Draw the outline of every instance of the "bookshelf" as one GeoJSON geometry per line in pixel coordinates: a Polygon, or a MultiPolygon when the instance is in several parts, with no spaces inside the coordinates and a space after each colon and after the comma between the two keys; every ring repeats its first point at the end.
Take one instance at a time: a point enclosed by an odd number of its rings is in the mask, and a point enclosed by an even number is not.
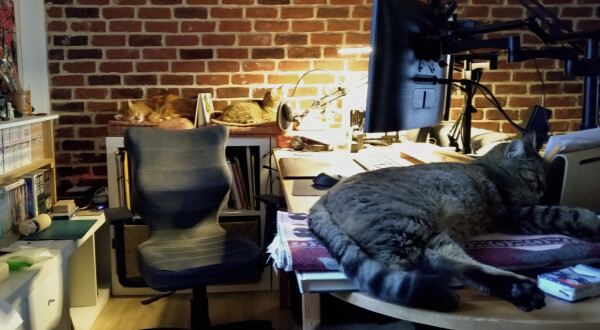
{"type": "MultiPolygon", "coordinates": [[[[226,152],[228,158],[232,160],[237,157],[241,165],[240,169],[245,180],[248,202],[251,203],[254,195],[270,193],[278,194],[278,184],[271,184],[269,176],[269,167],[276,168],[275,163],[272,159],[270,152],[276,145],[276,138],[272,136],[229,136],[226,152]],[[247,163],[255,163],[248,168],[247,163]]],[[[254,205],[246,207],[230,207],[222,212],[220,221],[225,230],[234,230],[239,233],[255,238],[259,244],[263,243],[266,213],[264,206],[257,201],[254,205]]],[[[123,137],[107,137],[106,142],[108,189],[108,195],[109,207],[115,207],[123,205],[119,193],[118,167],[116,154],[123,146],[123,137]]],[[[275,277],[270,267],[266,267],[260,282],[248,284],[209,286],[209,292],[221,292],[271,290],[279,285],[273,282],[275,277]]],[[[123,287],[119,282],[116,273],[116,263],[113,249],[111,253],[112,271],[112,294],[117,296],[122,295],[140,295],[157,293],[149,288],[139,288],[123,287]]],[[[139,233],[135,233],[129,236],[133,239],[139,239],[139,233]]],[[[142,231],[141,236],[145,235],[142,231]]]]}
{"type": "Polygon", "coordinates": [[[27,116],[0,122],[0,131],[4,131],[10,129],[21,129],[25,127],[41,126],[41,134],[37,137],[32,136],[31,141],[31,147],[33,152],[34,143],[38,144],[39,157],[35,158],[32,157],[31,162],[23,165],[16,166],[12,169],[5,172],[3,167],[0,173],[0,184],[11,178],[17,177],[36,169],[41,168],[48,168],[52,170],[52,177],[54,192],[56,191],[56,185],[54,181],[55,174],[54,147],[54,139],[53,120],[58,119],[58,115],[47,115],[45,116],[27,116]]]}

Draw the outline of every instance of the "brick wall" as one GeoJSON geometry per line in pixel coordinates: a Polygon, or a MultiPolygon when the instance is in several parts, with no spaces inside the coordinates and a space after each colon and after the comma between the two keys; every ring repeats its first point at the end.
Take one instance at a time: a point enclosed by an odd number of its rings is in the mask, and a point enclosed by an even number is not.
{"type": "MultiPolygon", "coordinates": [[[[75,185],[106,186],[105,143],[107,124],[129,99],[139,99],[170,92],[191,98],[201,91],[213,94],[216,110],[235,100],[262,97],[266,89],[282,84],[293,86],[302,74],[311,69],[326,69],[333,73],[318,71],[306,76],[295,95],[305,105],[310,97],[323,92],[323,84],[331,86],[337,80],[351,80],[367,71],[368,57],[361,55],[341,56],[336,49],[345,46],[366,46],[369,42],[371,0],[46,0],[48,52],[52,111],[61,115],[56,131],[56,151],[59,192],[75,185]]],[[[542,87],[534,61],[507,65],[502,59],[499,70],[484,73],[482,82],[489,86],[512,117],[519,123],[527,106],[542,103],[542,87]]],[[[554,111],[552,126],[555,132],[575,131],[579,125],[582,82],[580,78],[564,78],[561,64],[552,60],[537,60],[546,88],[545,104],[554,111]]],[[[469,17],[481,21],[522,19],[526,12],[513,0],[458,0],[460,18],[469,17]]],[[[562,17],[571,21],[574,29],[594,27],[600,15],[598,0],[542,0],[546,5],[562,17]]],[[[475,106],[480,110],[474,116],[474,126],[509,132],[514,132],[484,98],[477,96],[475,106]]],[[[455,118],[462,104],[461,95],[453,95],[455,118]]],[[[535,39],[523,32],[523,45],[535,45],[535,39]]]]}

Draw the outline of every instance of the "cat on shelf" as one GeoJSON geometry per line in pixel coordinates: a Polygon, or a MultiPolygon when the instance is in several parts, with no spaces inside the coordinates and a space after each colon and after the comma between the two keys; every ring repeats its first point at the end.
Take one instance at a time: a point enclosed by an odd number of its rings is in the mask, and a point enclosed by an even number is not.
{"type": "Polygon", "coordinates": [[[264,100],[258,100],[239,102],[229,105],[222,111],[222,116],[218,119],[225,122],[244,124],[254,124],[275,121],[276,117],[277,109],[284,96],[283,86],[280,86],[267,91],[263,99],[264,100]]]}
{"type": "Polygon", "coordinates": [[[195,117],[195,105],[189,100],[180,96],[172,94],[156,96],[145,100],[134,101],[128,100],[128,108],[124,110],[122,114],[118,115],[117,119],[134,123],[139,123],[145,121],[152,123],[158,123],[174,119],[182,118],[186,118],[193,121],[195,117]]]}

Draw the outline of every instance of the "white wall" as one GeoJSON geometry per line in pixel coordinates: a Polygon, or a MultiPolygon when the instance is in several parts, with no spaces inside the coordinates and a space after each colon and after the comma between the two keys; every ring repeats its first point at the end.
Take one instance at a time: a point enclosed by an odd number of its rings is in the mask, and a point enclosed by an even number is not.
{"type": "Polygon", "coordinates": [[[36,113],[50,113],[48,69],[47,60],[46,33],[45,8],[43,0],[14,0],[16,28],[16,37],[18,56],[18,70],[22,87],[31,91],[31,101],[36,113]]]}

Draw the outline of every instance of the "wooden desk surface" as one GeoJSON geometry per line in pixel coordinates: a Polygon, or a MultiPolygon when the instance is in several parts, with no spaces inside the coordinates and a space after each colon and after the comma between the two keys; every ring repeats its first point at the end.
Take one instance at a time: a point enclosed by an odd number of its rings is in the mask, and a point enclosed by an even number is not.
{"type": "Polygon", "coordinates": [[[510,303],[484,294],[474,289],[462,289],[457,291],[461,297],[461,301],[456,311],[449,313],[444,313],[402,306],[385,302],[365,293],[331,293],[336,297],[359,307],[399,319],[444,328],[466,330],[501,330],[527,330],[531,329],[546,330],[569,330],[600,329],[600,299],[594,298],[574,303],[570,303],[547,295],[545,308],[527,313],[520,310],[510,303]]]}
{"type": "MultiPolygon", "coordinates": [[[[363,292],[339,292],[330,294],[340,299],[362,308],[403,320],[430,325],[443,328],[467,330],[492,330],[496,329],[519,330],[539,329],[548,330],[572,330],[600,329],[600,298],[595,298],[575,303],[571,303],[546,295],[546,307],[529,313],[523,312],[510,303],[490,296],[473,289],[456,290],[461,297],[461,302],[457,310],[451,313],[443,313],[397,305],[385,302],[363,292]]],[[[306,213],[320,196],[292,196],[293,180],[287,180],[282,178],[281,182],[289,211],[296,213],[306,213]]],[[[303,313],[304,329],[315,329],[319,327],[320,319],[318,294],[303,294],[303,313]]],[[[292,152],[288,150],[278,150],[274,152],[277,163],[279,158],[292,156],[301,157],[338,157],[337,162],[343,161],[344,157],[349,163],[353,163],[351,154],[313,153],[292,152]]],[[[424,159],[416,154],[424,149],[414,145],[407,145],[406,154],[424,162],[433,156],[442,157],[448,156],[435,150],[434,154],[428,151],[424,159]]],[[[456,159],[440,161],[465,161],[461,156],[456,159]]]]}

